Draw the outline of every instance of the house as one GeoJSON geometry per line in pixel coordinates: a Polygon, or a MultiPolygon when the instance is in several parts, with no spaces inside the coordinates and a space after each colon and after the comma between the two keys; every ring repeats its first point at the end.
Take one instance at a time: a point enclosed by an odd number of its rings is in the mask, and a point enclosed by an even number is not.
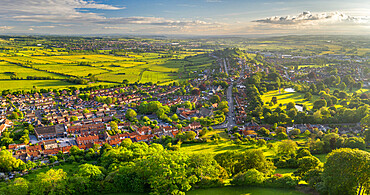
{"type": "Polygon", "coordinates": [[[200,123],[198,122],[194,122],[196,121],[192,122],[193,123],[189,124],[190,129],[195,130],[196,129],[200,129],[202,127],[200,123]]]}
{"type": "Polygon", "coordinates": [[[42,127],[39,127],[35,128],[36,137],[40,140],[56,138],[63,137],[65,137],[66,134],[65,127],[63,124],[58,124],[58,125],[42,127]]]}
{"type": "Polygon", "coordinates": [[[77,137],[76,140],[77,144],[80,145],[84,145],[90,143],[98,142],[99,140],[99,136],[97,135],[87,135],[89,136],[77,137]]]}
{"type": "Polygon", "coordinates": [[[48,150],[58,148],[58,144],[56,140],[57,139],[52,139],[54,140],[46,140],[42,142],[45,150],[48,150]]]}

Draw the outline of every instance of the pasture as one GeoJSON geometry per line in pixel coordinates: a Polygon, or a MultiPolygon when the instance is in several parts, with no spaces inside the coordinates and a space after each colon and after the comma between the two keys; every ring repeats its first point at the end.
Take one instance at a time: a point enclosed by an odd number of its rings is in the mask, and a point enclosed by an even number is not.
{"type": "Polygon", "coordinates": [[[33,87],[40,88],[63,88],[76,85],[62,80],[72,77],[79,77],[86,78],[93,74],[98,80],[97,85],[105,83],[120,83],[126,79],[131,83],[145,83],[150,82],[162,84],[183,80],[185,75],[190,76],[192,72],[204,69],[211,66],[213,59],[205,55],[201,55],[205,52],[193,51],[179,51],[171,52],[163,51],[140,53],[128,52],[124,52],[113,55],[109,55],[109,50],[103,50],[98,54],[85,52],[81,54],[67,52],[63,49],[59,48],[46,48],[33,46],[13,47],[9,46],[6,52],[0,52],[0,83],[1,89],[32,89],[33,87]],[[11,77],[26,79],[27,76],[48,77],[54,79],[49,81],[43,80],[36,80],[28,81],[16,80],[11,80],[11,77]]]}
{"type": "Polygon", "coordinates": [[[261,98],[264,103],[269,102],[271,101],[273,96],[277,97],[277,104],[273,105],[272,108],[273,108],[277,107],[280,103],[283,105],[284,105],[290,102],[297,104],[307,105],[308,108],[312,108],[313,106],[313,102],[317,100],[319,97],[320,96],[313,95],[312,99],[309,101],[305,100],[304,98],[305,94],[297,92],[287,92],[282,89],[281,88],[280,94],[278,90],[275,90],[269,91],[263,94],[261,98]]]}

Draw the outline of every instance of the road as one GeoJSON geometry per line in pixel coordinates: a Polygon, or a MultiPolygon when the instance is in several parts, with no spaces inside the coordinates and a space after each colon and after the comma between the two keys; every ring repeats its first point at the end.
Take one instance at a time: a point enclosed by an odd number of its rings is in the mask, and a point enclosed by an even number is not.
{"type": "MultiPolygon", "coordinates": [[[[240,76],[237,81],[233,81],[229,86],[227,90],[227,99],[229,107],[229,111],[226,117],[225,121],[227,121],[224,124],[213,126],[214,129],[219,129],[226,128],[230,130],[232,127],[236,126],[235,119],[234,107],[232,90],[233,86],[233,83],[236,82],[236,83],[240,81],[240,80],[244,75],[244,66],[242,66],[242,70],[241,71],[240,76]]],[[[223,59],[223,62],[225,67],[225,71],[228,75],[228,66],[225,59],[223,59]]]]}

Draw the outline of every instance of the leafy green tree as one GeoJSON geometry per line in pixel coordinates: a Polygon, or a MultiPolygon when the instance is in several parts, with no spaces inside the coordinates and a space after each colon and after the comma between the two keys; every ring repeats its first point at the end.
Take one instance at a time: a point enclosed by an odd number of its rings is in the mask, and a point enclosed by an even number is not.
{"type": "Polygon", "coordinates": [[[343,81],[342,83],[340,83],[339,87],[341,90],[345,90],[347,86],[346,85],[343,81]]]}
{"type": "Polygon", "coordinates": [[[223,181],[228,178],[228,175],[225,169],[218,164],[217,162],[212,156],[204,154],[197,154],[189,156],[188,166],[190,170],[190,175],[195,175],[198,179],[196,185],[204,187],[209,187],[224,186],[223,181]]]}
{"type": "Polygon", "coordinates": [[[117,131],[118,133],[118,124],[114,121],[112,121],[108,124],[110,124],[111,130],[115,132],[115,135],[117,131]]]}
{"type": "Polygon", "coordinates": [[[78,120],[77,116],[72,116],[70,119],[70,121],[78,121],[78,120]]]}
{"type": "Polygon", "coordinates": [[[263,139],[258,139],[257,144],[257,145],[261,147],[267,144],[267,142],[263,139]]]}
{"type": "Polygon", "coordinates": [[[124,139],[121,143],[121,146],[127,148],[129,148],[131,146],[132,142],[132,140],[128,138],[124,139]]]}
{"type": "Polygon", "coordinates": [[[300,158],[297,160],[298,168],[296,172],[295,173],[296,175],[301,177],[305,175],[310,169],[314,169],[319,166],[320,166],[321,162],[320,161],[317,157],[313,156],[305,156],[301,158],[300,158]]]}
{"type": "Polygon", "coordinates": [[[370,146],[370,129],[368,129],[364,132],[365,142],[368,146],[369,144],[370,146]]]}
{"type": "Polygon", "coordinates": [[[128,120],[133,121],[137,119],[137,117],[136,119],[137,113],[132,109],[128,109],[126,112],[125,116],[128,120]]]}
{"type": "Polygon", "coordinates": [[[313,105],[313,109],[317,109],[317,110],[323,107],[326,107],[327,105],[327,103],[325,99],[318,99],[320,100],[316,100],[313,105]]]}
{"type": "Polygon", "coordinates": [[[357,194],[361,194],[364,190],[368,191],[370,186],[370,172],[369,168],[370,160],[370,153],[365,151],[349,149],[350,148],[343,148],[332,151],[327,157],[327,161],[324,166],[324,170],[322,174],[323,183],[330,195],[331,194],[357,194]]]}
{"type": "Polygon", "coordinates": [[[230,175],[235,175],[240,172],[245,172],[250,169],[254,168],[262,173],[267,175],[273,173],[276,167],[274,167],[272,162],[267,160],[262,151],[263,150],[257,150],[251,149],[253,150],[248,150],[244,152],[231,151],[223,152],[225,153],[216,154],[214,158],[228,173],[230,175]]]}
{"type": "Polygon", "coordinates": [[[173,121],[177,121],[179,119],[177,115],[178,114],[173,114],[171,117],[171,118],[173,121]]]}
{"type": "Polygon", "coordinates": [[[84,164],[79,166],[79,171],[78,169],[77,175],[81,176],[86,177],[92,180],[102,180],[104,178],[104,174],[102,172],[99,168],[100,167],[90,164],[84,164]]]}
{"type": "Polygon", "coordinates": [[[214,95],[210,98],[210,102],[215,103],[219,103],[221,100],[219,96],[218,95],[214,95]]]}
{"type": "Polygon", "coordinates": [[[257,129],[257,134],[261,136],[268,137],[270,133],[271,132],[267,129],[263,127],[261,127],[258,131],[257,129]]]}
{"type": "Polygon", "coordinates": [[[31,190],[31,194],[61,194],[65,192],[67,182],[66,181],[67,177],[67,173],[62,170],[63,169],[54,170],[56,169],[51,169],[46,172],[42,172],[37,175],[32,185],[31,190]]]}
{"type": "Polygon", "coordinates": [[[290,140],[285,140],[281,141],[278,145],[277,150],[278,155],[284,155],[288,156],[292,154],[295,154],[297,149],[297,145],[294,141],[290,140]]]}
{"type": "Polygon", "coordinates": [[[23,167],[24,163],[22,160],[14,158],[12,155],[12,153],[7,150],[1,150],[0,153],[0,171],[3,172],[10,172],[15,170],[19,170],[23,167]]]}
{"type": "Polygon", "coordinates": [[[161,153],[155,153],[145,158],[140,159],[135,166],[136,174],[140,176],[142,179],[147,181],[151,189],[153,194],[183,194],[183,192],[189,191],[194,183],[199,179],[194,175],[188,176],[187,162],[188,158],[184,153],[178,153],[165,152],[161,153]],[[150,167],[150,169],[147,168],[150,167]]]}
{"type": "Polygon", "coordinates": [[[345,139],[344,146],[345,147],[354,149],[355,148],[361,149],[365,149],[366,147],[365,141],[361,138],[355,137],[351,137],[346,140],[345,139]]]}
{"type": "Polygon", "coordinates": [[[300,129],[294,129],[290,131],[289,134],[295,136],[299,135],[301,133],[300,129]]]}
{"type": "Polygon", "coordinates": [[[286,105],[287,110],[289,110],[295,108],[295,104],[296,103],[290,102],[286,105]]]}
{"type": "Polygon", "coordinates": [[[19,195],[27,195],[29,190],[29,183],[26,179],[19,177],[21,178],[15,178],[8,186],[7,184],[6,190],[6,194],[19,195]]]}
{"type": "Polygon", "coordinates": [[[312,95],[310,92],[306,92],[304,98],[306,100],[311,100],[313,96],[312,95]]]}
{"type": "MultiPolygon", "coordinates": [[[[368,114],[363,118],[361,120],[361,124],[366,127],[370,128],[370,114],[368,114]]],[[[368,139],[370,140],[370,135],[368,139]]]]}
{"type": "Polygon", "coordinates": [[[253,186],[262,184],[265,179],[264,174],[253,168],[251,169],[250,169],[244,173],[243,172],[239,172],[238,174],[234,176],[232,181],[231,182],[232,184],[239,185],[251,185],[253,186]]]}
{"type": "Polygon", "coordinates": [[[53,163],[58,160],[57,156],[50,156],[49,159],[50,163],[53,163]]]}
{"type": "Polygon", "coordinates": [[[193,131],[188,131],[186,132],[185,133],[185,140],[188,141],[193,141],[195,139],[196,135],[197,134],[193,131]]]}

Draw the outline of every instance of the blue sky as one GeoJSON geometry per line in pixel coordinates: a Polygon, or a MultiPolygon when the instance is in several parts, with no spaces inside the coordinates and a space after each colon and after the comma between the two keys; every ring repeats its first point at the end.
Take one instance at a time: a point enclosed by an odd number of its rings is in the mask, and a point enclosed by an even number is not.
{"type": "Polygon", "coordinates": [[[285,34],[357,34],[366,35],[370,34],[370,0],[335,0],[328,1],[318,0],[302,1],[281,0],[197,0],[73,0],[1,0],[0,13],[0,33],[75,34],[124,34],[141,35],[145,34],[204,35],[269,35],[274,34],[278,35],[285,34]]]}

